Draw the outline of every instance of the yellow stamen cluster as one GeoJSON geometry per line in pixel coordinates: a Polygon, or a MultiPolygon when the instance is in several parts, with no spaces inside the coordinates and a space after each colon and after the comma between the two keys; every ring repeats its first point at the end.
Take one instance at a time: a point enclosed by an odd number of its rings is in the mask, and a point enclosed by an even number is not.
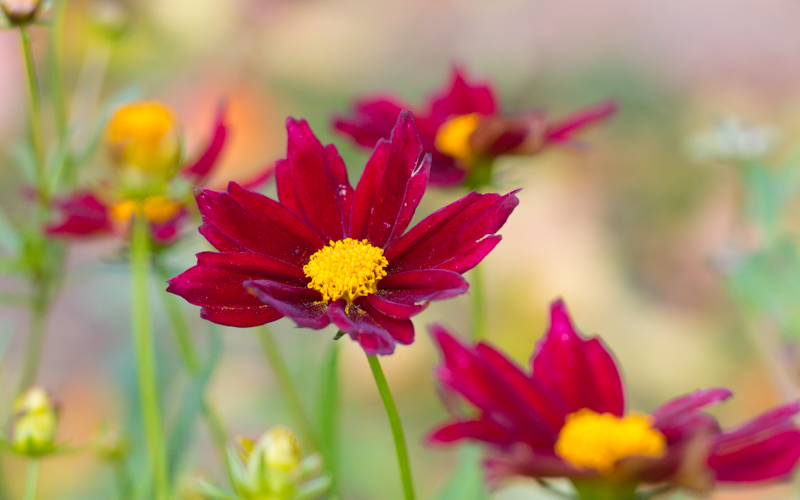
{"type": "Polygon", "coordinates": [[[585,408],[567,416],[565,425],[560,431],[554,451],[569,463],[579,468],[593,468],[604,474],[610,474],[618,461],[626,457],[639,456],[654,458],[662,458],[666,450],[666,440],[663,434],[652,427],[649,416],[633,413],[621,418],[609,413],[600,414],[585,408]]]}
{"type": "Polygon", "coordinates": [[[168,221],[179,212],[181,205],[171,200],[166,195],[150,196],[141,201],[130,199],[126,199],[116,204],[111,207],[111,215],[113,219],[120,221],[126,221],[130,219],[134,213],[138,213],[142,212],[149,221],[156,223],[160,223],[168,221]]]}
{"type": "Polygon", "coordinates": [[[135,169],[147,174],[163,176],[172,175],[177,167],[180,154],[180,139],[177,128],[177,123],[172,112],[164,105],[154,102],[137,102],[122,107],[115,112],[106,127],[105,139],[109,146],[112,158],[120,167],[135,169]]]}
{"type": "Polygon", "coordinates": [[[385,267],[389,266],[382,249],[371,245],[365,240],[346,239],[332,242],[312,255],[308,263],[303,268],[305,275],[312,279],[307,288],[315,289],[322,293],[324,301],[334,301],[345,298],[350,305],[356,298],[369,295],[377,290],[377,284],[380,279],[386,276],[385,267]]]}
{"type": "Polygon", "coordinates": [[[473,153],[470,143],[470,138],[480,122],[480,116],[477,112],[471,114],[456,116],[450,119],[441,126],[437,132],[434,145],[437,150],[442,153],[453,157],[468,163],[472,162],[473,153]]]}

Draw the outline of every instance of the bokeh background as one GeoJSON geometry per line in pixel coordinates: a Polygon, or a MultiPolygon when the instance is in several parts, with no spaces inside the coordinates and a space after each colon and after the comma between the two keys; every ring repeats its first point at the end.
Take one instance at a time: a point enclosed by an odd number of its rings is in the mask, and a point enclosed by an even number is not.
{"type": "MultiPolygon", "coordinates": [[[[768,315],[757,315],[731,292],[730,276],[742,256],[759,248],[760,232],[742,213],[744,185],[735,165],[700,157],[692,139],[730,117],[770,131],[774,141],[764,164],[790,165],[800,139],[800,3],[787,0],[605,0],[594,2],[547,0],[399,0],[376,2],[361,0],[131,0],[129,32],[111,47],[92,27],[93,1],[69,0],[64,34],[66,89],[92,101],[83,84],[105,68],[106,80],[96,91],[100,103],[129,96],[163,100],[175,109],[184,126],[189,152],[201,145],[218,102],[228,100],[231,137],[216,184],[245,177],[285,154],[285,116],[305,117],[324,142],[336,142],[355,180],[367,156],[331,131],[329,119],[365,93],[393,93],[418,106],[447,80],[455,63],[475,79],[493,82],[504,111],[510,114],[537,107],[556,117],[612,95],[622,103],[618,116],[580,136],[585,144],[532,157],[500,160],[499,191],[522,187],[519,206],[501,232],[505,239],[482,265],[488,286],[489,338],[524,365],[546,327],[549,302],[562,296],[583,332],[601,334],[621,364],[632,406],[646,412],[670,398],[701,387],[729,386],[737,396],[713,411],[725,425],[733,425],[799,393],[790,350],[768,315]]],[[[40,381],[61,400],[61,439],[75,444],[90,443],[103,423],[125,430],[136,411],[129,325],[129,279],[117,241],[101,240],[71,245],[66,285],[50,320],[40,381]]],[[[466,335],[469,327],[469,296],[435,304],[416,318],[417,341],[383,361],[405,425],[419,498],[430,498],[449,476],[459,453],[454,449],[431,449],[423,436],[447,415],[437,397],[431,373],[438,359],[424,325],[440,320],[466,335]]],[[[389,427],[362,351],[345,337],[342,342],[341,479],[344,499],[399,499],[401,494],[389,427]]],[[[231,434],[254,435],[290,419],[252,332],[220,328],[223,351],[208,391],[231,434]]],[[[11,215],[23,201],[23,184],[10,165],[14,145],[25,136],[26,108],[24,69],[17,33],[4,30],[0,42],[0,203],[11,215]]],[[[41,499],[105,499],[114,496],[113,473],[88,452],[46,460],[42,475],[41,499]]],[[[320,355],[336,331],[296,330],[286,319],[272,325],[309,409],[314,409],[320,355]]],[[[166,419],[171,422],[188,381],[181,369],[162,306],[154,305],[166,419]]],[[[0,310],[0,334],[8,344],[0,369],[0,385],[7,401],[19,368],[27,318],[25,311],[6,304],[0,310]]],[[[181,467],[187,496],[196,477],[224,477],[201,421],[181,467]]],[[[757,490],[720,490],[714,499],[796,499],[796,484],[757,490]]],[[[190,226],[186,240],[169,255],[174,274],[186,270],[206,244],[190,226]]],[[[548,498],[523,481],[502,486],[495,499],[548,498]]],[[[417,214],[421,217],[461,195],[453,192],[428,192],[417,214]]],[[[199,319],[197,308],[183,304],[199,342],[208,350],[211,325],[199,319]]],[[[24,462],[3,456],[4,471],[19,496],[24,462]]],[[[80,177],[91,180],[106,167],[101,154],[80,177]]],[[[780,224],[790,239],[798,223],[788,216],[780,224]]],[[[0,277],[3,290],[25,286],[9,277],[0,277]]],[[[33,34],[41,50],[46,32],[40,27],[33,34]]]]}

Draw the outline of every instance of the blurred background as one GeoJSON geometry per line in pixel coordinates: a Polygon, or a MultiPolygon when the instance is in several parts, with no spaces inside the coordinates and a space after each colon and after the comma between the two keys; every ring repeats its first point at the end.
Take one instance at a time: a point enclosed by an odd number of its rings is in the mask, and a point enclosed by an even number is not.
{"type": "MultiPolygon", "coordinates": [[[[763,232],[745,208],[752,189],[740,163],[757,160],[772,180],[797,167],[800,137],[800,3],[786,0],[674,0],[581,2],[548,0],[400,0],[377,2],[358,0],[139,0],[128,3],[130,28],[112,44],[94,27],[95,1],[69,0],[64,34],[65,83],[69,93],[104,102],[126,96],[161,100],[175,109],[185,129],[190,153],[202,145],[219,101],[228,100],[231,137],[215,186],[246,177],[285,154],[285,116],[306,118],[323,142],[336,142],[355,180],[367,157],[329,127],[329,117],[365,94],[392,93],[418,107],[449,80],[452,64],[460,65],[474,81],[491,81],[506,114],[542,108],[555,118],[612,95],[622,103],[619,115],[580,136],[586,143],[533,157],[499,160],[499,192],[521,187],[520,204],[501,232],[505,239],[483,263],[488,292],[489,339],[524,365],[547,325],[548,303],[562,296],[584,334],[601,334],[621,365],[632,407],[649,412],[666,400],[700,387],[726,386],[737,396],[712,412],[730,427],[783,401],[798,397],[792,319],[797,204],[790,199],[777,222],[781,241],[790,243],[789,257],[752,267],[750,257],[768,252],[763,232]],[[102,88],[85,90],[96,72],[107,72],[102,88]]],[[[135,412],[134,369],[130,340],[128,267],[120,259],[120,241],[104,239],[70,245],[67,282],[50,319],[40,381],[61,401],[61,439],[78,445],[92,441],[103,424],[125,430],[135,412]]],[[[457,449],[432,449],[424,443],[426,433],[446,417],[430,373],[439,360],[424,325],[437,320],[466,335],[469,327],[469,296],[433,304],[415,319],[417,342],[382,360],[405,426],[419,498],[431,498],[450,475],[458,456],[457,449]]],[[[342,342],[341,486],[344,499],[399,499],[401,492],[388,423],[362,351],[345,337],[342,342]]],[[[254,436],[290,418],[251,331],[221,328],[221,356],[209,388],[209,398],[219,407],[229,434],[254,436]]],[[[26,88],[18,34],[4,30],[0,37],[0,203],[12,216],[23,201],[23,184],[6,153],[25,136],[26,88]]],[[[41,499],[104,499],[114,495],[113,472],[86,452],[46,460],[42,472],[41,499]]],[[[314,369],[335,331],[297,329],[286,319],[272,325],[310,411],[320,381],[314,369]]],[[[188,378],[183,374],[163,309],[156,299],[154,307],[166,421],[173,422],[188,378]]],[[[9,343],[0,371],[3,401],[13,392],[28,320],[25,310],[5,305],[0,310],[0,333],[9,343]]],[[[201,421],[180,465],[187,493],[199,476],[214,480],[225,477],[201,421]]],[[[194,224],[168,258],[174,275],[195,264],[193,253],[207,249],[194,224]]],[[[719,490],[714,499],[795,499],[796,485],[754,490],[719,490]]],[[[499,487],[495,499],[548,498],[522,481],[499,487]]],[[[197,339],[208,352],[212,325],[199,319],[198,308],[182,302],[197,339]]],[[[455,192],[429,191],[418,210],[417,219],[462,195],[455,192]]],[[[1,456],[13,493],[20,496],[23,461],[1,456]]],[[[87,180],[102,176],[103,154],[80,177],[87,180]]],[[[9,291],[23,285],[9,277],[0,277],[0,286],[9,291]]],[[[46,30],[35,28],[34,43],[43,51],[46,30]]]]}

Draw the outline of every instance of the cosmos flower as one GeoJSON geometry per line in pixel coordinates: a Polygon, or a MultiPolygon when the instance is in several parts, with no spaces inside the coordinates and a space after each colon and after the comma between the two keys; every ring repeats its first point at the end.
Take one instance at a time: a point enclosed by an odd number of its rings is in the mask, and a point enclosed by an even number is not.
{"type": "MultiPolygon", "coordinates": [[[[429,101],[427,109],[416,113],[418,128],[424,151],[432,154],[430,183],[442,186],[465,185],[473,189],[491,183],[492,165],[495,158],[502,155],[533,155],[549,145],[567,143],[579,129],[608,117],[617,110],[616,101],[609,100],[557,121],[548,121],[542,111],[533,111],[511,119],[500,114],[494,92],[487,84],[470,84],[459,69],[455,68],[450,86],[438,92],[429,101]]],[[[348,117],[335,117],[333,121],[334,128],[350,136],[360,146],[372,149],[379,138],[387,138],[399,112],[410,107],[392,97],[377,96],[359,100],[355,105],[352,115],[348,117]]]]}
{"type": "Polygon", "coordinates": [[[287,119],[288,141],[287,158],[276,163],[278,202],[230,183],[226,193],[202,189],[196,197],[204,223],[199,230],[219,252],[198,253],[198,264],[170,281],[168,290],[201,307],[201,316],[215,323],[239,327],[257,326],[287,316],[299,326],[320,329],[332,323],[359,343],[369,355],[392,353],[396,343],[409,344],[415,339],[411,318],[433,300],[441,300],[465,293],[469,286],[461,274],[478,264],[502,239],[496,234],[518,202],[514,192],[506,195],[472,193],[428,216],[410,230],[406,231],[425,190],[430,166],[430,156],[423,154],[411,112],[400,113],[390,140],[379,140],[355,190],[351,186],[344,163],[333,145],[323,147],[304,120],[287,119]]]}
{"type": "Polygon", "coordinates": [[[478,409],[477,415],[449,422],[431,433],[430,440],[438,444],[470,439],[487,443],[493,449],[486,464],[491,478],[520,475],[538,478],[569,477],[582,498],[594,498],[598,491],[614,492],[601,498],[632,499],[638,485],[645,483],[678,486],[705,492],[717,482],[746,483],[787,479],[800,459],[800,429],[792,422],[800,407],[796,402],[772,409],[735,430],[722,431],[716,421],[701,409],[730,397],[732,392],[721,388],[699,390],[670,401],[648,415],[627,410],[620,376],[613,358],[599,338],[585,338],[576,333],[562,301],[552,304],[550,329],[536,347],[530,375],[487,344],[464,345],[442,327],[434,326],[431,331],[443,354],[443,363],[435,373],[448,395],[459,394],[478,409]]]}
{"type": "MultiPolygon", "coordinates": [[[[87,237],[126,231],[128,222],[135,211],[141,211],[150,222],[154,241],[164,244],[174,241],[178,235],[181,224],[188,214],[187,206],[192,201],[190,186],[203,184],[211,175],[226,142],[228,130],[225,120],[225,106],[219,107],[206,148],[194,161],[180,166],[180,136],[174,115],[166,106],[155,102],[138,102],[121,107],[112,117],[106,128],[105,141],[114,166],[115,179],[90,190],[83,190],[55,199],[54,206],[61,215],[60,220],[46,227],[48,234],[69,237],[87,237]]],[[[261,176],[247,184],[251,186],[266,180],[267,176],[261,176]]]]}

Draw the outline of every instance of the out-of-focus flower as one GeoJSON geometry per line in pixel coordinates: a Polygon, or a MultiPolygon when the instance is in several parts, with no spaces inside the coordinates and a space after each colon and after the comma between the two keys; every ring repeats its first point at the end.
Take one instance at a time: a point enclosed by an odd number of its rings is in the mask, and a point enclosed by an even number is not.
{"type": "Polygon", "coordinates": [[[319,474],[321,463],[317,454],[303,458],[299,444],[292,431],[285,427],[276,426],[264,434],[256,441],[240,438],[240,450],[229,449],[227,458],[231,484],[234,490],[233,494],[205,483],[200,483],[200,490],[206,497],[227,500],[233,498],[244,500],[310,500],[323,494],[330,486],[330,478],[319,474]]]}
{"type": "Polygon", "coordinates": [[[445,424],[429,436],[433,443],[448,443],[465,439],[487,442],[493,451],[486,463],[490,477],[497,479],[511,475],[570,478],[582,498],[632,499],[639,484],[667,484],[705,492],[717,481],[743,483],[788,479],[800,458],[800,431],[792,420],[800,410],[797,402],[778,407],[731,431],[722,431],[716,421],[701,409],[732,396],[729,390],[720,388],[701,390],[674,399],[648,415],[626,411],[621,380],[613,358],[599,338],[582,338],[573,328],[564,305],[559,301],[552,305],[550,329],[537,346],[532,361],[532,374],[527,374],[488,344],[464,345],[441,327],[435,325],[431,331],[443,354],[443,362],[435,374],[448,393],[458,393],[478,409],[478,414],[445,424]],[[602,491],[611,496],[596,496],[602,491]]]}
{"type": "Polygon", "coordinates": [[[131,17],[131,10],[129,5],[121,0],[97,0],[90,6],[90,19],[94,28],[103,36],[111,40],[116,40],[126,33],[130,25],[131,17]]]}
{"type": "Polygon", "coordinates": [[[33,387],[19,397],[14,406],[14,414],[11,431],[11,447],[14,452],[24,455],[34,457],[41,456],[55,451],[55,438],[58,420],[58,413],[57,408],[47,391],[39,387],[33,387]]]}
{"type": "MultiPolygon", "coordinates": [[[[492,167],[495,158],[502,155],[530,155],[539,153],[545,146],[569,142],[577,130],[612,115],[617,109],[617,101],[609,100],[557,121],[549,121],[541,111],[533,111],[514,118],[504,117],[499,112],[492,88],[485,84],[469,84],[460,70],[455,68],[450,86],[431,97],[426,110],[416,113],[419,132],[424,151],[432,154],[430,183],[442,186],[463,184],[474,189],[491,183],[492,167]]],[[[393,97],[372,97],[357,101],[352,116],[334,118],[333,125],[336,129],[352,137],[355,143],[371,149],[379,139],[388,137],[399,111],[410,108],[393,97]]]]}
{"type": "Polygon", "coordinates": [[[120,434],[119,429],[112,429],[104,425],[98,432],[92,443],[92,450],[99,459],[111,462],[121,461],[128,452],[130,444],[128,440],[120,434]]]}
{"type": "Polygon", "coordinates": [[[765,156],[773,150],[778,139],[778,134],[775,129],[748,123],[736,116],[727,116],[720,119],[712,129],[695,134],[691,139],[688,146],[690,154],[699,161],[728,161],[733,162],[753,160],[765,156]]]}
{"type": "MultiPolygon", "coordinates": [[[[133,213],[143,213],[150,222],[154,241],[164,245],[174,241],[178,235],[182,220],[188,215],[187,207],[191,202],[191,186],[201,184],[210,176],[224,147],[228,133],[225,121],[225,106],[220,107],[214,122],[210,140],[201,155],[193,162],[180,167],[180,136],[174,114],[164,105],[153,102],[139,102],[122,107],[114,114],[106,128],[105,138],[118,175],[115,180],[93,190],[83,190],[55,200],[54,205],[62,215],[61,220],[46,227],[49,234],[71,237],[86,237],[125,231],[133,213]]],[[[267,180],[268,176],[260,175],[257,184],[267,180]]]]}
{"type": "Polygon", "coordinates": [[[430,301],[446,299],[467,292],[468,284],[461,274],[478,264],[502,239],[496,234],[518,202],[514,193],[505,195],[472,193],[434,213],[406,232],[427,185],[431,157],[423,154],[411,112],[400,113],[390,139],[379,141],[355,190],[351,186],[344,163],[333,145],[323,147],[304,120],[287,119],[288,157],[276,164],[278,202],[230,183],[227,192],[201,190],[196,197],[204,222],[199,231],[220,251],[198,253],[198,264],[170,281],[168,290],[201,307],[201,316],[213,322],[235,327],[250,327],[288,317],[301,326],[320,330],[331,323],[360,343],[368,354],[390,354],[397,343],[410,344],[415,337],[411,317],[424,309],[430,301]]]}
{"type": "Polygon", "coordinates": [[[23,25],[28,24],[34,21],[39,10],[42,2],[41,0],[0,0],[0,6],[7,18],[13,25],[23,25]]]}

